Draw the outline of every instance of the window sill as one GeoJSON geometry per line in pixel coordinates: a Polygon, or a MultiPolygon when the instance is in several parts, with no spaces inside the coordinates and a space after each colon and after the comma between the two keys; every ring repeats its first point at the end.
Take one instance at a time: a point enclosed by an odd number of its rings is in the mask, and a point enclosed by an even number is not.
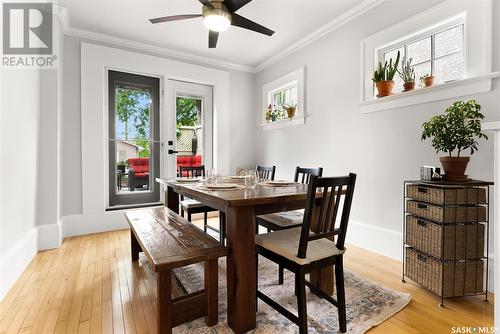
{"type": "Polygon", "coordinates": [[[398,108],[437,101],[468,95],[487,92],[491,91],[492,85],[492,79],[500,77],[500,72],[493,72],[488,74],[455,81],[426,88],[420,88],[412,91],[399,93],[389,96],[375,99],[367,100],[359,104],[361,113],[368,113],[398,108]]]}
{"type": "Polygon", "coordinates": [[[306,117],[304,116],[297,116],[292,119],[291,120],[287,119],[278,120],[270,123],[266,123],[260,124],[260,128],[261,127],[263,131],[267,131],[276,129],[289,127],[293,126],[302,125],[306,123],[306,117]]]}

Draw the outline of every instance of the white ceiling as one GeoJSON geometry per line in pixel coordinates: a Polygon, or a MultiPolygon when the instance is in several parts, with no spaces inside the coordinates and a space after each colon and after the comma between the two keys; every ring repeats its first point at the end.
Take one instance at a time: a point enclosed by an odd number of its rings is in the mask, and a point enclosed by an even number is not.
{"type": "Polygon", "coordinates": [[[200,18],[152,25],[147,18],[171,15],[201,13],[201,4],[196,0],[164,0],[160,1],[140,0],[131,1],[109,0],[90,1],[80,0],[60,0],[60,5],[67,8],[71,28],[79,29],[148,44],[155,46],[251,67],[256,67],[267,59],[323,26],[355,6],[360,4],[362,0],[254,0],[236,12],[277,32],[271,37],[236,27],[231,27],[220,35],[217,49],[208,49],[208,32],[200,18]]]}

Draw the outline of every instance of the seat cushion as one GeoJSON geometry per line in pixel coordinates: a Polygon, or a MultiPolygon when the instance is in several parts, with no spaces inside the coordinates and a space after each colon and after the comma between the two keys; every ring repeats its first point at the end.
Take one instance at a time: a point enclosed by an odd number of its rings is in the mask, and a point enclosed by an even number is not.
{"type": "Polygon", "coordinates": [[[134,176],[136,179],[147,178],[149,177],[149,174],[147,173],[135,173],[134,176]]]}
{"type": "Polygon", "coordinates": [[[296,210],[275,213],[271,214],[259,215],[258,218],[269,222],[275,225],[279,226],[283,228],[288,228],[295,227],[301,225],[303,221],[304,209],[296,210]]]}
{"type": "Polygon", "coordinates": [[[182,208],[187,211],[189,209],[206,207],[206,205],[199,202],[195,200],[191,199],[187,199],[180,202],[182,208]]]}
{"type": "Polygon", "coordinates": [[[301,232],[302,227],[297,227],[254,236],[255,238],[255,243],[260,246],[273,252],[297,263],[301,265],[307,264],[328,257],[342,254],[345,251],[337,249],[334,242],[328,239],[322,239],[311,241],[308,244],[306,258],[302,259],[297,256],[301,232]]]}

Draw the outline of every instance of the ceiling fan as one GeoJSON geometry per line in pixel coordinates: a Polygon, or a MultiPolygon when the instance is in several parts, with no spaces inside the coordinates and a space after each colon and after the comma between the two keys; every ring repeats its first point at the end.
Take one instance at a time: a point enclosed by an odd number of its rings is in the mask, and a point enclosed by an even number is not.
{"type": "Polygon", "coordinates": [[[203,17],[204,24],[209,30],[209,48],[216,48],[219,33],[228,29],[231,25],[250,30],[270,36],[274,35],[274,31],[252,21],[235,13],[239,9],[249,3],[252,0],[199,0],[202,5],[202,14],[189,14],[168,16],[150,19],[149,20],[152,24],[174,21],[203,17]]]}

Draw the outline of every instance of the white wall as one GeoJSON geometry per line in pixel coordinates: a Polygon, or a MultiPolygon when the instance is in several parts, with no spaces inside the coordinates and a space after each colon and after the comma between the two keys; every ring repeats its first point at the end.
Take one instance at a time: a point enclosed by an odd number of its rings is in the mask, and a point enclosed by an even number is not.
{"type": "MultiPolygon", "coordinates": [[[[348,237],[351,242],[394,258],[401,258],[402,184],[404,180],[418,178],[420,165],[439,165],[438,157],[428,142],[420,142],[421,124],[433,115],[442,112],[452,101],[443,101],[361,115],[358,105],[360,101],[360,67],[361,55],[360,44],[363,39],[427,8],[437,1],[388,1],[261,72],[257,74],[255,90],[257,95],[257,106],[261,105],[262,85],[302,66],[306,66],[306,95],[307,111],[311,116],[304,125],[269,131],[257,130],[257,158],[260,163],[277,164],[277,178],[290,178],[296,165],[325,167],[324,175],[339,175],[354,171],[358,176],[348,237]]],[[[473,156],[467,172],[474,178],[493,180],[493,140],[481,143],[479,152],[473,156]]],[[[494,90],[489,93],[463,97],[477,99],[489,121],[500,120],[500,90],[495,82],[494,90]]],[[[494,70],[500,70],[498,59],[500,55],[499,30],[500,7],[495,1],[494,16],[494,70]]],[[[259,123],[262,110],[256,107],[255,124],[259,123]]]]}
{"type": "Polygon", "coordinates": [[[19,70],[0,70],[1,100],[0,143],[0,278],[0,300],[21,273],[37,251],[36,214],[37,201],[38,131],[38,125],[40,110],[40,72],[36,70],[19,70]]]}

